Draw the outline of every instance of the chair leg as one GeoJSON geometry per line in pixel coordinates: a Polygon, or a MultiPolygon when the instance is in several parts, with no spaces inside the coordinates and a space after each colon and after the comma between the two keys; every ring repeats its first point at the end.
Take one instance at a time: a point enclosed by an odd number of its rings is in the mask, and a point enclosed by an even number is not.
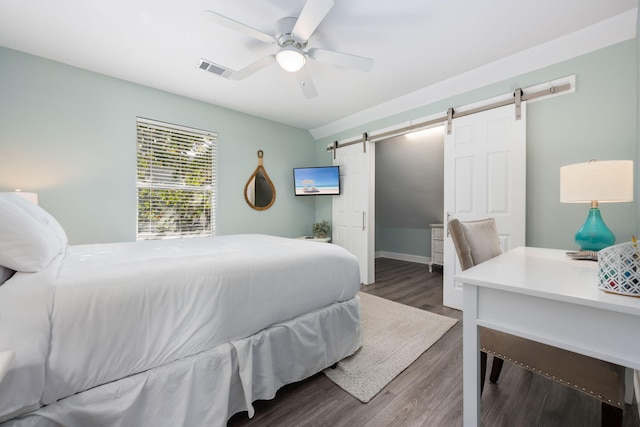
{"type": "Polygon", "coordinates": [[[616,406],[610,405],[602,401],[601,406],[601,427],[618,427],[622,426],[623,416],[623,409],[616,406]]]}
{"type": "Polygon", "coordinates": [[[504,360],[500,358],[494,356],[493,359],[492,363],[492,367],[490,375],[490,381],[493,383],[497,383],[498,380],[500,375],[504,360]]]}
{"type": "Polygon", "coordinates": [[[480,396],[482,393],[483,389],[486,375],[487,357],[487,353],[481,351],[480,354],[480,362],[481,360],[480,369],[480,396]]]}

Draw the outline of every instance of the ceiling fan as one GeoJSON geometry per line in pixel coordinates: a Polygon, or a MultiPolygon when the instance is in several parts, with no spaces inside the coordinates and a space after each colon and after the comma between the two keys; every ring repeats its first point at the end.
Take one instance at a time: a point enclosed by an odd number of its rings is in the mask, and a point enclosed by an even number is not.
{"type": "Polygon", "coordinates": [[[278,52],[274,55],[267,56],[237,71],[231,70],[201,59],[199,68],[209,71],[221,76],[235,80],[242,80],[276,62],[286,71],[294,73],[305,97],[310,99],[318,95],[306,65],[307,58],[362,71],[370,71],[373,66],[373,59],[319,48],[311,48],[305,51],[309,39],[334,4],[334,0],[308,0],[297,18],[285,17],[276,22],[273,36],[232,19],[209,10],[203,11],[204,17],[211,22],[237,31],[261,41],[279,46],[278,52]]]}

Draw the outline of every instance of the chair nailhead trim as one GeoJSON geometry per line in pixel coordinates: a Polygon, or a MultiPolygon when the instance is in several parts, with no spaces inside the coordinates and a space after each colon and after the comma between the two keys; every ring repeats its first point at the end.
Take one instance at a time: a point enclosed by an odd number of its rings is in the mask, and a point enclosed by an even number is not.
{"type": "MultiPolygon", "coordinates": [[[[524,364],[524,363],[514,360],[508,357],[503,356],[499,353],[494,352],[485,348],[486,347],[481,347],[481,350],[487,353],[489,353],[502,359],[521,366],[526,368],[531,371],[545,375],[545,376],[570,387],[574,387],[576,389],[581,390],[593,396],[598,398],[599,400],[609,402],[607,403],[613,404],[612,399],[605,399],[601,394],[595,394],[594,390],[587,389],[576,384],[572,385],[572,384],[562,379],[550,374],[524,364]]],[[[616,406],[623,408],[625,407],[623,403],[617,401],[616,406]]]]}

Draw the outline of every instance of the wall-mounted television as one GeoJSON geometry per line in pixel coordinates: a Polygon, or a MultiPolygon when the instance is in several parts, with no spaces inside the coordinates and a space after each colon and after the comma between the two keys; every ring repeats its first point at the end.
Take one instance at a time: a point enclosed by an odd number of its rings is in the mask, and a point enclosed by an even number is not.
{"type": "Polygon", "coordinates": [[[327,195],[340,195],[340,181],[339,166],[325,166],[323,167],[306,167],[294,168],[293,171],[295,195],[300,196],[327,195]]]}

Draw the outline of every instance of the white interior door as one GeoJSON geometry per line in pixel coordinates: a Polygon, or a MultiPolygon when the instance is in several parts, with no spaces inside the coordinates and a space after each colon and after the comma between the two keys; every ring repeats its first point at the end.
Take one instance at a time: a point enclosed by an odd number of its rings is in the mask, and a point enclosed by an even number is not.
{"type": "Polygon", "coordinates": [[[462,310],[463,295],[462,285],[454,280],[454,275],[461,271],[453,243],[448,231],[447,221],[452,218],[457,218],[462,221],[491,217],[495,218],[501,241],[503,251],[525,245],[526,175],[526,104],[521,104],[521,120],[515,120],[515,107],[511,105],[453,119],[451,135],[445,135],[444,201],[445,219],[443,298],[443,305],[462,310]]]}
{"type": "Polygon", "coordinates": [[[336,158],[333,163],[340,166],[341,195],[333,197],[333,210],[332,214],[333,228],[332,239],[333,243],[342,246],[357,257],[360,263],[361,283],[370,284],[375,281],[374,272],[374,185],[375,181],[373,178],[374,144],[366,142],[366,153],[362,144],[356,144],[336,150],[336,158]]]}

